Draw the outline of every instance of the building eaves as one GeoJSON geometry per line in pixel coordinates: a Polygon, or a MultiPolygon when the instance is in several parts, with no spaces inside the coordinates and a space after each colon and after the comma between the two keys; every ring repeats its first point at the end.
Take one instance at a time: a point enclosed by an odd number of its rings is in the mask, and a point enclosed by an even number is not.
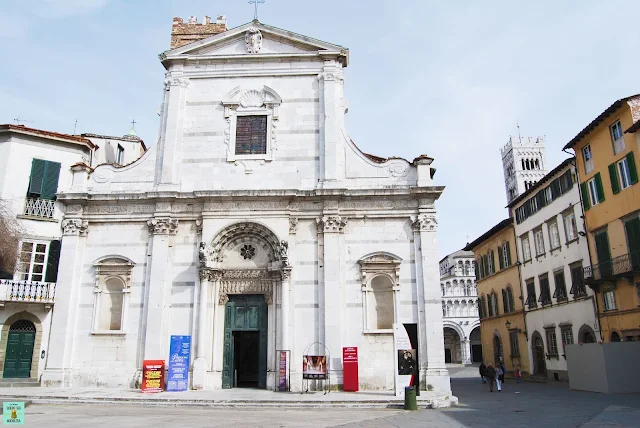
{"type": "Polygon", "coordinates": [[[634,133],[639,130],[640,130],[640,120],[638,120],[630,127],[624,132],[627,133],[634,133]]]}
{"type": "Polygon", "coordinates": [[[465,246],[463,250],[468,251],[473,251],[473,247],[474,248],[498,232],[507,227],[513,225],[513,219],[510,217],[503,220],[497,224],[478,238],[466,246],[465,246]]]}
{"type": "Polygon", "coordinates": [[[21,134],[38,136],[75,143],[81,143],[93,149],[97,146],[88,139],[81,136],[60,133],[32,128],[26,127],[22,125],[3,124],[5,125],[0,125],[0,132],[13,132],[21,134]]]}
{"type": "Polygon", "coordinates": [[[597,117],[579,133],[568,143],[563,147],[563,151],[571,148],[596,127],[605,119],[612,114],[625,103],[630,100],[640,96],[640,94],[636,94],[631,96],[617,100],[597,117]]]}
{"type": "Polygon", "coordinates": [[[535,193],[539,189],[547,182],[556,174],[563,169],[568,165],[572,163],[575,158],[571,157],[566,159],[538,181],[531,187],[517,197],[508,204],[506,208],[511,208],[524,199],[529,196],[535,193]]]}
{"type": "Polygon", "coordinates": [[[140,143],[146,152],[146,146],[143,140],[136,136],[125,135],[123,136],[114,136],[102,135],[90,133],[84,133],[80,136],[88,138],[96,138],[110,140],[116,140],[140,143]]]}

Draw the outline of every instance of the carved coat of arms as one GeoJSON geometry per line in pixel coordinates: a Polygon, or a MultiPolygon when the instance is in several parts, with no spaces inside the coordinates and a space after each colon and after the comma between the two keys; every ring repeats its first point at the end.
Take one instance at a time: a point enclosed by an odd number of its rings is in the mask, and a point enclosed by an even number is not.
{"type": "Polygon", "coordinates": [[[248,53],[258,53],[262,46],[262,35],[259,29],[251,28],[245,34],[245,42],[246,48],[248,53]]]}

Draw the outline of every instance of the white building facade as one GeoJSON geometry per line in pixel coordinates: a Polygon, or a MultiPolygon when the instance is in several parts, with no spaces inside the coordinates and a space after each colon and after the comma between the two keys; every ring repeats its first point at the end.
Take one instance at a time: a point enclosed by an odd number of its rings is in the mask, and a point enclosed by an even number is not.
{"type": "Polygon", "coordinates": [[[348,49],[254,22],[176,48],[160,55],[166,73],[159,139],[140,160],[129,166],[74,167],[71,187],[60,198],[66,206],[59,281],[58,302],[65,302],[53,318],[51,350],[43,378],[44,385],[137,386],[143,360],[168,360],[170,335],[191,335],[190,388],[213,389],[247,385],[274,389],[278,375],[277,350],[290,350],[290,389],[301,390],[304,354],[325,356],[332,385],[342,385],[342,347],[358,346],[360,389],[393,390],[398,365],[394,349],[393,325],[403,324],[415,327],[420,386],[444,397],[450,394],[449,376],[444,363],[441,299],[438,280],[436,200],[444,189],[433,184],[432,158],[421,156],[411,162],[396,158],[383,159],[361,153],[345,131],[344,69],[349,61],[348,49]]]}
{"type": "Polygon", "coordinates": [[[58,189],[66,188],[71,179],[71,166],[77,163],[89,161],[94,146],[89,139],[16,125],[0,125],[0,200],[3,205],[3,215],[16,220],[21,236],[19,262],[14,271],[1,273],[0,280],[0,322],[2,328],[0,339],[0,376],[4,382],[37,382],[44,371],[47,356],[49,332],[55,300],[61,237],[60,223],[63,216],[61,204],[55,200],[58,189]]]}
{"type": "Polygon", "coordinates": [[[507,202],[511,203],[516,197],[525,192],[548,173],[544,138],[540,137],[534,138],[530,137],[526,138],[511,136],[508,143],[501,149],[501,153],[505,183],[505,187],[507,198],[507,202]]]}
{"type": "Polygon", "coordinates": [[[480,324],[478,310],[478,296],[475,280],[474,257],[473,252],[469,251],[459,250],[447,256],[440,261],[440,281],[442,300],[443,327],[445,358],[446,363],[468,364],[482,361],[482,344],[480,334],[480,324]]]}
{"type": "Polygon", "coordinates": [[[590,261],[584,227],[582,208],[573,159],[569,158],[563,162],[521,196],[513,200],[509,207],[514,218],[519,260],[521,264],[521,281],[522,293],[525,298],[525,316],[532,375],[565,381],[568,377],[564,347],[569,344],[595,342],[598,329],[596,304],[591,289],[583,284],[583,267],[589,265],[590,261]]]}

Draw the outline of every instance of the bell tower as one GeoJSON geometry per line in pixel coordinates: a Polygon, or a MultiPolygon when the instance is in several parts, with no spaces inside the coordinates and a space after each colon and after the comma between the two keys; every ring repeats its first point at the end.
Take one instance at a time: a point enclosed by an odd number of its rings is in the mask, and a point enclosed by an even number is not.
{"type": "Polygon", "coordinates": [[[508,143],[501,150],[507,200],[508,203],[527,190],[548,173],[546,161],[545,144],[544,137],[517,137],[511,136],[508,143]]]}

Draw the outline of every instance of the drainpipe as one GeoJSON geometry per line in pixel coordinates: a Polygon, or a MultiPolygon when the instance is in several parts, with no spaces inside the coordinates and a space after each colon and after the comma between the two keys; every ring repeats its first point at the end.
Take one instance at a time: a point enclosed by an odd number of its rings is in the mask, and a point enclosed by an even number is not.
{"type": "MultiPolygon", "coordinates": [[[[589,262],[592,266],[592,257],[590,248],[588,240],[588,230],[586,218],[586,214],[584,211],[584,206],[582,198],[582,193],[579,187],[578,189],[579,201],[582,212],[583,227],[585,231],[585,238],[587,241],[587,249],[589,258],[589,262]]],[[[597,297],[597,293],[594,289],[594,295],[591,297],[594,309],[594,313],[597,325],[600,338],[604,343],[604,339],[602,334],[601,323],[598,305],[597,297]]],[[[578,187],[580,186],[580,182],[578,174],[578,169],[576,163],[576,156],[565,149],[563,151],[571,156],[571,163],[573,166],[576,173],[577,183],[578,187]]]]}

